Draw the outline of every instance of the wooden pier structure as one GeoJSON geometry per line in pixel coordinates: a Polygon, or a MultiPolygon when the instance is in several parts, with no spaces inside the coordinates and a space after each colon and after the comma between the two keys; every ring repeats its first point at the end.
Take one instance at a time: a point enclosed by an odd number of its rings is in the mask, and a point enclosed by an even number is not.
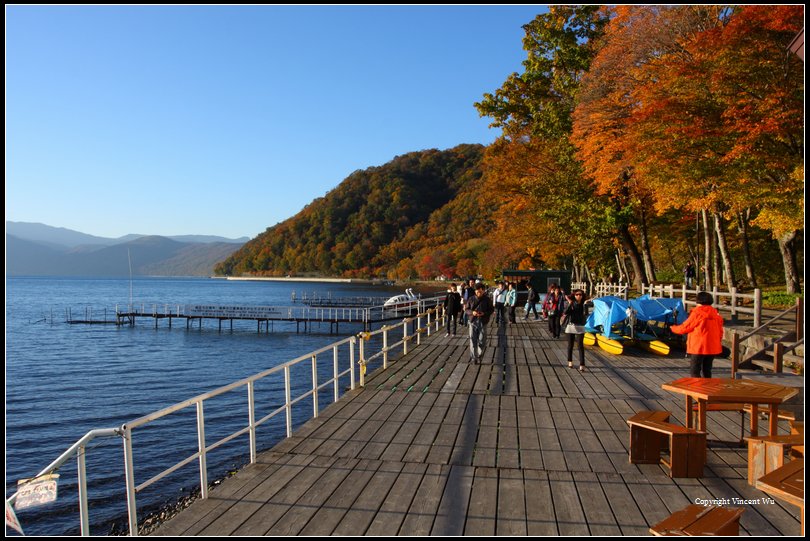
{"type": "Polygon", "coordinates": [[[158,304],[118,307],[114,310],[98,309],[94,311],[88,308],[78,312],[81,316],[75,317],[69,308],[64,315],[68,324],[113,324],[134,326],[138,319],[151,319],[157,329],[161,321],[167,321],[168,327],[172,328],[174,319],[183,322],[188,330],[195,323],[201,329],[205,320],[217,321],[218,330],[222,330],[223,323],[227,322],[233,331],[233,321],[256,321],[257,332],[269,332],[272,324],[276,322],[295,323],[297,332],[310,330],[314,325],[329,325],[330,333],[339,333],[340,324],[361,324],[365,330],[370,330],[372,325],[401,320],[441,303],[444,297],[432,297],[392,306],[342,306],[338,305],[330,306],[262,306],[180,305],[158,304]]]}
{"type": "MultiPolygon", "coordinates": [[[[672,421],[686,426],[683,397],[661,389],[664,383],[688,375],[688,361],[680,354],[662,357],[629,348],[620,357],[587,347],[585,373],[566,367],[566,338],[552,339],[544,323],[534,321],[489,328],[489,343],[482,364],[469,364],[467,329],[459,327],[459,335],[446,337],[442,330],[425,339],[421,347],[366,377],[365,388],[353,390],[247,466],[160,526],[153,534],[164,535],[648,535],[650,527],[691,504],[725,500],[725,505],[745,508],[740,521],[740,533],[759,536],[800,535],[798,508],[770,498],[747,483],[747,449],[710,444],[702,478],[672,478],[661,464],[629,464],[629,433],[627,419],[642,410],[668,410],[672,421]]],[[[712,412],[708,426],[710,440],[733,440],[739,437],[739,416],[734,412],[712,412]]],[[[715,361],[715,377],[730,377],[728,361],[715,361]]]]}

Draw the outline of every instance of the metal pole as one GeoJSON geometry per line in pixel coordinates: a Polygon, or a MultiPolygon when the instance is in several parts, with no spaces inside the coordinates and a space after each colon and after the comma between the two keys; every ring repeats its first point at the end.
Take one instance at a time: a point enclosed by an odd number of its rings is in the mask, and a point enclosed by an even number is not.
{"type": "Polygon", "coordinates": [[[256,463],[257,458],[256,447],[256,437],[255,414],[254,383],[252,380],[247,385],[248,394],[249,422],[249,429],[250,463],[256,463]]]}
{"type": "Polygon", "coordinates": [[[334,395],[334,402],[337,402],[339,398],[339,387],[338,376],[339,372],[338,361],[338,346],[333,346],[333,377],[334,385],[333,383],[334,395]]]}
{"type": "Polygon", "coordinates": [[[317,355],[312,355],[311,359],[312,365],[312,381],[313,403],[313,417],[316,418],[318,417],[318,388],[317,365],[317,355]]]}
{"type": "Polygon", "coordinates": [[[199,455],[200,476],[201,488],[201,497],[206,500],[208,496],[207,477],[206,448],[205,440],[204,417],[203,401],[199,401],[197,404],[197,423],[199,455]]]}
{"type": "Polygon", "coordinates": [[[285,383],[285,402],[286,414],[287,436],[288,438],[292,436],[292,427],[291,404],[290,369],[289,365],[285,365],[284,369],[285,383]]]}
{"type": "Polygon", "coordinates": [[[83,445],[77,449],[78,469],[78,486],[80,513],[80,527],[82,536],[89,536],[89,519],[87,495],[86,470],[85,453],[85,446],[83,445]]]}
{"type": "Polygon", "coordinates": [[[350,384],[351,390],[355,390],[355,347],[356,337],[352,337],[350,343],[350,384]]]}
{"type": "Polygon", "coordinates": [[[123,435],[124,455],[126,482],[127,502],[128,514],[129,532],[131,536],[138,536],[136,497],[134,473],[134,467],[132,451],[132,430],[124,426],[123,435]]]}
{"type": "Polygon", "coordinates": [[[388,359],[388,327],[383,326],[382,330],[383,338],[383,369],[387,369],[388,359]]]}

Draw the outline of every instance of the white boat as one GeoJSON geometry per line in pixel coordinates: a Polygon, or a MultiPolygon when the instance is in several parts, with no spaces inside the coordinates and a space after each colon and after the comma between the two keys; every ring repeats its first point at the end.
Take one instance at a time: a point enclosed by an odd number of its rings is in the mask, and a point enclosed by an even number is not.
{"type": "Polygon", "coordinates": [[[409,311],[418,307],[419,297],[413,293],[412,288],[407,288],[405,293],[393,296],[384,302],[384,310],[405,310],[409,311]]]}

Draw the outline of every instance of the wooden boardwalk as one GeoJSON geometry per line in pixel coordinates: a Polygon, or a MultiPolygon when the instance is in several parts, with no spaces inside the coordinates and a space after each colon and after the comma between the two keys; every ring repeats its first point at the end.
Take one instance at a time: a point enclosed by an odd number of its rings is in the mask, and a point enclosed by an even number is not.
{"type": "MultiPolygon", "coordinates": [[[[503,327],[489,326],[489,347],[481,365],[469,364],[465,328],[454,338],[436,332],[423,345],[388,368],[367,378],[365,389],[351,392],[252,463],[157,529],[156,535],[648,535],[648,528],[675,511],[702,499],[736,498],[761,502],[742,505],[741,533],[751,535],[800,535],[798,509],[787,504],[762,502],[765,494],[747,484],[747,450],[710,445],[704,478],[670,479],[661,465],[633,465],[628,462],[629,430],[625,420],[641,409],[671,410],[673,421],[684,425],[684,398],[662,390],[660,384],[688,375],[688,362],[682,357],[654,357],[639,350],[615,357],[593,348],[586,349],[587,372],[566,368],[566,339],[551,339],[544,322],[520,323],[503,327]]],[[[739,437],[740,418],[738,413],[711,412],[709,418],[710,439],[733,440],[739,437]]],[[[729,377],[728,363],[715,361],[715,377],[729,377]]]]}

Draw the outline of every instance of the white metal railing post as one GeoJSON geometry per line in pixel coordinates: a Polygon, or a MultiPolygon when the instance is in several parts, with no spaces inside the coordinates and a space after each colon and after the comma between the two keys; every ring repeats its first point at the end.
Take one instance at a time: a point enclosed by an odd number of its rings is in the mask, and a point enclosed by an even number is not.
{"type": "Polygon", "coordinates": [[[78,487],[79,499],[80,521],[80,530],[82,536],[89,536],[89,518],[88,507],[87,488],[86,475],[85,446],[81,445],[77,450],[78,474],[78,487]]]}
{"type": "Polygon", "coordinates": [[[415,330],[416,334],[417,342],[417,346],[422,344],[421,343],[421,314],[417,314],[416,321],[417,321],[417,325],[415,330]]]}
{"type": "Polygon", "coordinates": [[[127,500],[128,518],[129,532],[131,536],[138,536],[136,496],[134,473],[134,465],[132,451],[132,430],[125,426],[123,432],[124,457],[127,500]]]}
{"type": "Polygon", "coordinates": [[[428,310],[426,314],[427,322],[426,321],[427,336],[429,337],[431,334],[431,311],[428,310]]]}
{"type": "Polygon", "coordinates": [[[250,463],[256,463],[257,459],[256,446],[256,436],[255,413],[254,382],[250,380],[247,385],[248,394],[249,422],[249,439],[250,463]]]}
{"type": "Polygon", "coordinates": [[[408,318],[404,318],[402,323],[403,327],[403,355],[407,355],[407,348],[409,339],[408,332],[408,318]]]}
{"type": "Polygon", "coordinates": [[[365,348],[366,337],[365,333],[360,335],[359,350],[359,363],[360,383],[360,387],[365,387],[365,373],[366,369],[365,348]]]}
{"type": "Polygon", "coordinates": [[[201,400],[196,403],[197,415],[197,427],[198,437],[199,459],[201,490],[201,497],[206,500],[208,496],[207,477],[206,448],[205,438],[204,417],[204,412],[203,401],[201,400]]]}
{"type": "Polygon", "coordinates": [[[316,418],[318,417],[318,387],[317,364],[317,355],[312,355],[312,384],[313,406],[313,417],[316,418]]]}
{"type": "Polygon", "coordinates": [[[285,381],[285,399],[286,419],[287,437],[291,437],[292,435],[291,394],[291,386],[290,369],[289,365],[285,365],[284,369],[285,381]]]}
{"type": "Polygon", "coordinates": [[[383,343],[383,369],[387,369],[388,363],[388,327],[384,326],[382,329],[383,343]]]}
{"type": "Polygon", "coordinates": [[[351,390],[355,390],[355,346],[356,338],[352,336],[350,343],[350,353],[349,357],[350,365],[350,384],[351,390]]]}
{"type": "Polygon", "coordinates": [[[339,387],[338,376],[339,372],[338,359],[338,347],[337,345],[333,347],[333,376],[334,402],[337,402],[339,398],[339,387]]]}

